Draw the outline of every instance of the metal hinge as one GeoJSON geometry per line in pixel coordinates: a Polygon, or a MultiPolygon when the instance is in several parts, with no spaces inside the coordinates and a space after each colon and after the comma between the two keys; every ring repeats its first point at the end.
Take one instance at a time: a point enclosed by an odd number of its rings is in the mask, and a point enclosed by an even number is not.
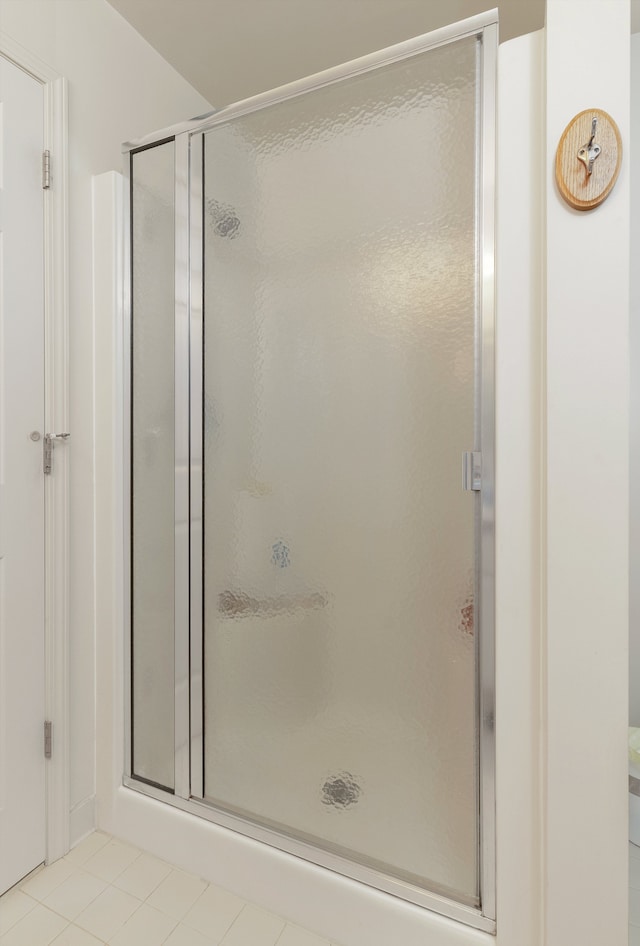
{"type": "Polygon", "coordinates": [[[43,473],[50,476],[52,470],[53,441],[60,441],[64,443],[70,437],[70,433],[52,434],[48,433],[44,435],[43,442],[43,473]]]}
{"type": "Polygon", "coordinates": [[[52,756],[52,722],[47,720],[44,723],[44,752],[45,758],[50,759],[52,756]]]}
{"type": "Polygon", "coordinates": [[[42,189],[50,189],[51,185],[51,154],[49,150],[44,150],[42,156],[42,189]]]}
{"type": "Polygon", "coordinates": [[[462,484],[464,490],[473,491],[477,491],[481,490],[482,484],[482,456],[480,452],[464,452],[462,458],[462,484]]]}

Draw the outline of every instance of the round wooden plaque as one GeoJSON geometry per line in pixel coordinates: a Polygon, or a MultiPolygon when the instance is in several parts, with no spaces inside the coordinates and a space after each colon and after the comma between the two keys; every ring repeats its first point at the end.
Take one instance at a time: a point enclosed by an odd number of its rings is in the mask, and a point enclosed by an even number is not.
{"type": "Polygon", "coordinates": [[[561,194],[569,205],[578,210],[588,210],[597,207],[608,197],[618,177],[622,158],[622,143],[619,130],[613,118],[605,111],[598,109],[587,109],[576,115],[563,131],[556,154],[556,181],[561,194]],[[597,120],[594,144],[601,149],[593,162],[592,172],[589,176],[587,166],[578,157],[579,152],[583,153],[591,138],[593,118],[597,120]]]}

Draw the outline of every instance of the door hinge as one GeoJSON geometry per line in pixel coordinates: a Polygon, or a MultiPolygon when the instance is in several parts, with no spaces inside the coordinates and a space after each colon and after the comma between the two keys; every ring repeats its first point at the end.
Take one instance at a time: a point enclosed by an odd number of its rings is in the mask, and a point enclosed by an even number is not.
{"type": "Polygon", "coordinates": [[[50,189],[51,185],[51,154],[49,150],[44,150],[42,156],[42,189],[50,189]]]}
{"type": "Polygon", "coordinates": [[[70,437],[70,433],[52,434],[48,433],[44,435],[43,442],[43,471],[45,475],[50,475],[52,471],[53,443],[55,441],[60,441],[64,443],[70,437]]]}
{"type": "Polygon", "coordinates": [[[462,458],[462,481],[463,489],[470,491],[480,491],[482,486],[482,456],[480,452],[464,452],[462,458]]]}
{"type": "Polygon", "coordinates": [[[46,759],[50,759],[52,756],[52,722],[47,720],[44,723],[44,754],[46,759]]]}

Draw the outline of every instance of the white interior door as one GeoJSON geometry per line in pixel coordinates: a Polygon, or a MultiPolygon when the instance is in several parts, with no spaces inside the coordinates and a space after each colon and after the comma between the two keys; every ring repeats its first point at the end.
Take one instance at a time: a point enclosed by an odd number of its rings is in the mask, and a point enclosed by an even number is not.
{"type": "Polygon", "coordinates": [[[43,229],[43,194],[40,169],[43,144],[43,86],[14,65],[0,58],[0,361],[0,894],[45,859],[45,764],[43,748],[44,699],[44,491],[42,441],[44,418],[43,229]]]}

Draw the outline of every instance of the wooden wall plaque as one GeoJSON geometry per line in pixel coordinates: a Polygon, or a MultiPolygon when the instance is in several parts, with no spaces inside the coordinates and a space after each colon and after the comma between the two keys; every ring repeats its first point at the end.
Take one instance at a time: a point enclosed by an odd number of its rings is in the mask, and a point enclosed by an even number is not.
{"type": "Polygon", "coordinates": [[[597,207],[608,197],[618,177],[622,158],[622,143],[619,130],[611,115],[600,109],[587,109],[577,114],[563,131],[556,154],[556,179],[561,195],[569,205],[578,210],[588,210],[597,207]],[[589,174],[589,162],[592,168],[589,174]]]}

